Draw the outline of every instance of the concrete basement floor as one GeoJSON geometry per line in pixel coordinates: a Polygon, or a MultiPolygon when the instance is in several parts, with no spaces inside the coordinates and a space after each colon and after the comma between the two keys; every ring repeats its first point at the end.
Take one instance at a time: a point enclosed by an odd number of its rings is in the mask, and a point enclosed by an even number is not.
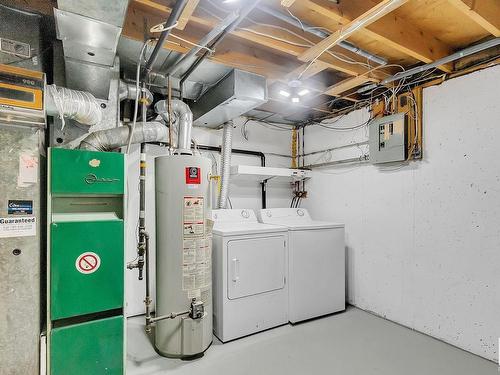
{"type": "Polygon", "coordinates": [[[224,344],[214,338],[214,342],[202,358],[191,361],[184,361],[160,357],[151,346],[148,336],[144,333],[142,316],[128,319],[128,336],[127,375],[165,374],[186,375],[268,375],[312,375],[319,374],[364,375],[489,375],[498,374],[498,366],[494,363],[422,334],[375,316],[350,306],[346,312],[337,314],[295,325],[286,325],[224,344]]]}

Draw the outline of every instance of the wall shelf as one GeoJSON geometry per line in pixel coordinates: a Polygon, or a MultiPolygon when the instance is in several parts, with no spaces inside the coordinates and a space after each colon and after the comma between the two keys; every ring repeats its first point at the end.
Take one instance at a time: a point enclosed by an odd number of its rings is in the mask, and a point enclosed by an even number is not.
{"type": "Polygon", "coordinates": [[[265,167],[244,165],[232,165],[230,172],[232,180],[237,181],[244,181],[251,182],[249,181],[261,182],[265,180],[280,182],[294,182],[309,179],[312,173],[310,170],[293,169],[289,168],[265,167]]]}

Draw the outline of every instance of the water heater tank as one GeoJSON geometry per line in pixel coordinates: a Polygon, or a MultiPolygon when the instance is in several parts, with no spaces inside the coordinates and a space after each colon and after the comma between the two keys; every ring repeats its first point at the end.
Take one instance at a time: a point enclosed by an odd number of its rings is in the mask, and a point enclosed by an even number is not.
{"type": "Polygon", "coordinates": [[[186,314],[173,318],[156,322],[155,345],[159,353],[167,357],[182,358],[200,355],[209,347],[212,341],[212,297],[211,226],[208,220],[211,214],[210,187],[211,160],[200,156],[184,155],[167,155],[155,159],[156,204],[156,317],[189,310],[193,302],[203,303],[203,314],[198,319],[186,314]]]}

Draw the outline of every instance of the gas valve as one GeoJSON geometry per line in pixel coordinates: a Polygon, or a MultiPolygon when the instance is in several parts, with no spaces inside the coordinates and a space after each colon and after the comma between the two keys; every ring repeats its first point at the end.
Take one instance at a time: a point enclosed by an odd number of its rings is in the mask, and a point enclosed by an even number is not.
{"type": "Polygon", "coordinates": [[[198,301],[195,299],[193,299],[191,303],[191,307],[190,316],[192,319],[200,319],[203,317],[204,313],[204,305],[203,301],[198,301]]]}

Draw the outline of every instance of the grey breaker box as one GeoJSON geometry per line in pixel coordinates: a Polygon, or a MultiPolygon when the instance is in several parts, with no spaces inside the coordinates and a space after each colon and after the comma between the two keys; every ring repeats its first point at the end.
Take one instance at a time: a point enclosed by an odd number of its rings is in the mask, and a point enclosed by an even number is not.
{"type": "Polygon", "coordinates": [[[407,118],[404,112],[375,119],[369,124],[369,142],[370,162],[374,164],[402,161],[407,159],[408,131],[407,118]]]}

